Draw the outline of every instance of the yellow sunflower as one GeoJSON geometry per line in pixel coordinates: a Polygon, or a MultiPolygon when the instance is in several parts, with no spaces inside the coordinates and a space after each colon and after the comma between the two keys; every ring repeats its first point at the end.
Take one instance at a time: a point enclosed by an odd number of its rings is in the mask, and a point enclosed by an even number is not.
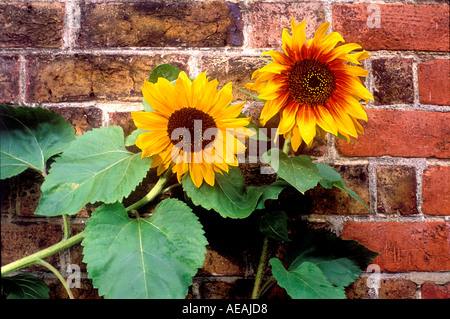
{"type": "Polygon", "coordinates": [[[263,125],[280,111],[280,121],[277,132],[287,138],[291,138],[291,146],[296,151],[303,140],[310,147],[317,131],[324,137],[327,131],[335,135],[341,134],[349,140],[349,136],[357,137],[357,133],[363,134],[363,129],[357,119],[367,120],[365,109],[359,102],[361,98],[367,102],[374,99],[369,91],[362,85],[358,77],[365,77],[370,72],[360,67],[346,63],[360,64],[359,61],[371,57],[367,51],[361,51],[350,54],[353,50],[361,49],[361,45],[350,43],[335,47],[338,42],[344,42],[342,36],[336,32],[325,35],[329,26],[328,22],[321,25],[317,30],[313,39],[306,41],[305,28],[306,21],[296,24],[293,17],[291,23],[292,36],[288,34],[287,29],[283,29],[282,38],[282,52],[276,51],[270,51],[262,53],[271,56],[273,61],[252,74],[252,78],[257,80],[253,83],[248,83],[245,87],[259,92],[258,97],[266,101],[260,116],[260,120],[263,125]]]}
{"type": "Polygon", "coordinates": [[[204,72],[196,78],[192,82],[184,72],[180,72],[174,85],[166,79],[158,78],[157,83],[145,82],[142,88],[145,101],[153,108],[154,112],[131,112],[136,127],[149,131],[139,135],[135,145],[142,150],[142,157],[152,157],[152,167],[157,167],[157,174],[160,175],[170,167],[177,176],[179,183],[184,174],[189,171],[190,176],[194,184],[199,188],[204,181],[213,187],[215,179],[215,172],[228,172],[229,166],[238,166],[237,155],[245,152],[245,135],[252,135],[253,132],[243,128],[250,123],[250,118],[238,117],[245,103],[232,105],[232,84],[228,83],[221,90],[217,91],[218,80],[209,81],[204,72]]]}

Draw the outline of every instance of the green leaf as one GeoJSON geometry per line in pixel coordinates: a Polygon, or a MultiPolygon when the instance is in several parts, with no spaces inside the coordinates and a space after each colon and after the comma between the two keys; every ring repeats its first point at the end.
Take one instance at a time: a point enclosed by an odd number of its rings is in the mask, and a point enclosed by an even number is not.
{"type": "Polygon", "coordinates": [[[239,218],[246,218],[255,210],[263,191],[253,188],[246,189],[244,179],[238,167],[230,167],[229,172],[224,172],[223,175],[219,173],[215,173],[215,185],[211,186],[204,182],[199,189],[196,187],[188,174],[184,174],[182,181],[183,189],[195,205],[199,205],[206,209],[212,209],[219,213],[222,217],[239,218]]]}
{"type": "Polygon", "coordinates": [[[87,264],[88,275],[93,281],[94,286],[98,288],[99,294],[112,299],[152,299],[185,298],[188,292],[188,288],[192,283],[192,278],[203,264],[205,257],[207,241],[200,223],[197,217],[185,203],[175,199],[166,199],[159,203],[150,219],[141,218],[138,214],[135,219],[129,217],[122,203],[105,204],[98,208],[87,222],[82,244],[84,257],[83,261],[87,264]]]}
{"type": "Polygon", "coordinates": [[[125,149],[122,127],[117,126],[104,127],[87,132],[76,139],[52,165],[50,172],[41,187],[42,193],[39,204],[35,213],[40,215],[51,216],[62,214],[77,214],[85,204],[99,202],[111,203],[121,200],[130,194],[146,175],[152,161],[148,158],[141,159],[141,153],[135,154],[125,149]]]}
{"type": "Polygon", "coordinates": [[[340,174],[334,170],[331,166],[323,163],[317,163],[316,166],[322,178],[319,183],[322,186],[328,189],[332,188],[334,186],[341,189],[345,191],[353,198],[357,200],[362,204],[363,204],[366,209],[369,210],[367,206],[359,197],[356,193],[346,187],[342,178],[340,174]]]}
{"type": "Polygon", "coordinates": [[[23,172],[26,168],[31,168],[41,173],[46,174],[46,163],[49,158],[63,151],[75,138],[74,130],[70,123],[66,122],[61,115],[53,111],[46,110],[38,107],[34,108],[28,107],[13,107],[5,105],[0,105],[0,178],[3,179],[11,177],[23,172]]]}
{"type": "Polygon", "coordinates": [[[19,274],[14,276],[8,277],[2,277],[2,288],[3,292],[7,294],[7,299],[49,299],[49,294],[50,290],[45,281],[30,274],[19,274]]]}
{"type": "Polygon", "coordinates": [[[345,299],[346,297],[343,287],[335,287],[328,281],[322,272],[321,269],[312,263],[305,262],[292,269],[286,270],[278,258],[273,258],[269,261],[272,267],[272,271],[273,275],[281,287],[285,288],[290,297],[294,299],[345,299]]]}
{"type": "Polygon", "coordinates": [[[352,240],[344,240],[333,233],[320,230],[309,229],[305,227],[297,232],[301,234],[291,242],[288,249],[287,258],[289,269],[296,268],[301,264],[305,262],[309,262],[314,264],[321,269],[328,281],[335,285],[345,287],[351,284],[371,262],[379,254],[370,250],[356,241],[352,240]]]}
{"type": "Polygon", "coordinates": [[[170,64],[161,64],[159,65],[153,69],[149,77],[149,82],[154,83],[156,83],[159,77],[165,78],[166,79],[171,82],[176,80],[181,70],[175,67],[170,64]]]}
{"type": "Polygon", "coordinates": [[[255,191],[262,192],[262,196],[261,196],[255,209],[264,209],[265,207],[265,201],[268,200],[273,200],[278,199],[279,194],[282,192],[285,187],[285,186],[279,183],[279,181],[277,181],[269,185],[255,186],[250,186],[246,189],[250,190],[254,189],[255,191]]]}
{"type": "Polygon", "coordinates": [[[270,165],[280,177],[290,184],[302,193],[316,186],[322,178],[315,164],[312,162],[310,157],[305,155],[301,155],[294,157],[290,157],[278,149],[274,148],[264,154],[263,157],[264,161],[270,165]]]}
{"type": "Polygon", "coordinates": [[[288,236],[287,225],[287,216],[285,212],[281,211],[269,211],[271,212],[266,212],[261,216],[260,223],[260,231],[266,235],[276,240],[286,241],[290,241],[288,236]]]}

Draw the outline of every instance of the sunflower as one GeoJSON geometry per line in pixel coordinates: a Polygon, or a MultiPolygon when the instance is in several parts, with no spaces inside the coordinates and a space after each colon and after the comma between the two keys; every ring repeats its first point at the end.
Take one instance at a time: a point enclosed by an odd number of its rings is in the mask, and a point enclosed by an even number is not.
{"type": "Polygon", "coordinates": [[[152,157],[152,167],[157,167],[157,174],[160,175],[171,167],[173,173],[176,173],[179,183],[184,173],[189,172],[192,181],[199,188],[204,181],[213,187],[216,173],[228,172],[230,166],[238,166],[237,155],[245,152],[245,136],[254,133],[244,128],[250,122],[250,118],[240,117],[242,108],[245,103],[232,105],[232,84],[228,83],[217,92],[218,80],[209,81],[205,73],[201,73],[197,78],[191,81],[185,72],[180,72],[174,85],[164,78],[158,78],[157,82],[153,83],[145,81],[142,89],[145,101],[153,108],[154,112],[131,112],[132,118],[137,127],[149,131],[140,134],[136,141],[136,146],[142,150],[142,157],[152,157]]]}
{"type": "Polygon", "coordinates": [[[336,136],[343,135],[349,142],[349,136],[357,137],[357,133],[363,134],[363,129],[357,119],[368,121],[364,106],[360,104],[361,98],[367,102],[374,99],[369,91],[362,85],[358,77],[365,77],[370,72],[360,67],[346,63],[361,64],[358,62],[371,56],[366,50],[350,54],[354,50],[361,49],[360,45],[353,43],[345,44],[335,47],[338,42],[344,42],[342,36],[336,32],[325,35],[329,27],[329,22],[320,25],[316,32],[313,39],[306,41],[305,28],[306,21],[296,24],[293,17],[291,23],[292,36],[288,34],[287,29],[283,29],[282,38],[282,52],[276,51],[263,52],[263,56],[267,54],[271,56],[273,61],[253,73],[252,80],[256,79],[254,83],[248,83],[245,87],[259,92],[258,97],[266,101],[260,116],[261,125],[265,125],[267,121],[280,112],[280,120],[277,133],[291,139],[292,148],[296,151],[303,140],[310,147],[317,131],[324,137],[328,131],[336,136]]]}

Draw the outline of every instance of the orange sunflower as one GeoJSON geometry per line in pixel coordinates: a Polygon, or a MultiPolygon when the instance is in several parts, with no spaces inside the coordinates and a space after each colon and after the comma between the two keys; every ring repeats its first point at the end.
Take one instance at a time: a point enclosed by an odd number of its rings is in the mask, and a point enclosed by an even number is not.
{"type": "Polygon", "coordinates": [[[200,187],[204,181],[213,187],[216,173],[228,172],[229,166],[238,166],[237,155],[245,152],[245,136],[255,132],[243,128],[250,123],[250,118],[239,117],[244,103],[232,105],[232,84],[228,83],[221,90],[217,92],[218,80],[209,81],[204,72],[191,82],[185,72],[180,72],[174,85],[165,78],[158,78],[157,83],[145,82],[142,88],[145,101],[153,108],[154,112],[131,112],[135,125],[139,128],[148,131],[139,135],[135,145],[142,150],[142,157],[152,157],[152,167],[157,167],[157,174],[160,175],[170,167],[177,176],[179,183],[184,173],[189,172],[191,179],[196,186],[200,187]]]}
{"type": "Polygon", "coordinates": [[[366,50],[350,54],[353,50],[361,49],[361,45],[350,43],[335,47],[338,42],[344,42],[342,36],[336,32],[325,35],[329,27],[328,22],[321,25],[317,30],[313,39],[306,41],[305,28],[306,21],[296,24],[293,17],[291,23],[292,36],[288,34],[287,29],[283,29],[282,38],[282,52],[276,51],[270,51],[262,53],[271,56],[273,61],[252,74],[252,78],[257,80],[253,83],[248,83],[245,87],[259,92],[258,97],[266,101],[260,116],[261,124],[265,125],[267,121],[280,112],[280,120],[278,128],[278,134],[282,134],[285,138],[291,138],[292,148],[296,151],[303,140],[310,147],[317,131],[324,137],[327,131],[335,135],[341,134],[349,140],[349,136],[357,137],[357,133],[363,134],[363,129],[357,119],[368,121],[364,106],[360,104],[360,99],[367,101],[373,99],[372,95],[361,83],[358,77],[365,77],[370,72],[358,66],[346,64],[350,62],[356,64],[370,56],[366,50]]]}

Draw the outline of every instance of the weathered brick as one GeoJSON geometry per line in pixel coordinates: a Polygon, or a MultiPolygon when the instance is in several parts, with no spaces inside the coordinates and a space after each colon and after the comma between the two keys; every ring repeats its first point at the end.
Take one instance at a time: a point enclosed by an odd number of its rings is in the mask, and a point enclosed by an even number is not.
{"type": "Polygon", "coordinates": [[[404,215],[417,214],[416,189],[417,184],[415,170],[413,167],[402,167],[382,166],[377,168],[377,209],[378,213],[389,214],[399,214],[404,215]]]}
{"type": "Polygon", "coordinates": [[[380,265],[381,271],[397,272],[408,271],[447,271],[450,267],[450,257],[448,253],[448,246],[449,226],[446,222],[408,222],[404,223],[394,222],[369,222],[363,223],[347,222],[340,236],[344,239],[356,240],[370,249],[381,254],[371,263],[380,265]]]}
{"type": "Polygon", "coordinates": [[[416,299],[415,294],[417,289],[417,285],[413,282],[409,280],[401,279],[384,279],[380,281],[379,299],[416,299]]]}
{"type": "Polygon", "coordinates": [[[249,299],[251,295],[253,287],[253,279],[236,279],[228,282],[213,280],[215,279],[210,280],[206,279],[200,282],[199,287],[200,299],[249,299]]]}
{"type": "Polygon", "coordinates": [[[65,3],[29,1],[31,2],[18,2],[4,3],[0,4],[0,47],[60,47],[63,43],[62,39],[64,23],[65,7],[65,3]]]}
{"type": "Polygon", "coordinates": [[[448,5],[416,5],[374,4],[334,4],[332,7],[333,21],[333,29],[342,35],[347,42],[355,42],[361,45],[365,50],[408,50],[431,51],[448,51],[449,45],[449,9],[448,5]],[[379,10],[379,25],[377,25],[378,20],[373,20],[379,10]]]}
{"type": "Polygon", "coordinates": [[[419,91],[419,102],[425,104],[446,105],[450,105],[450,59],[438,59],[436,60],[430,61],[419,64],[418,69],[419,91]]]}
{"type": "Polygon", "coordinates": [[[423,201],[422,210],[425,214],[432,215],[450,215],[450,167],[446,166],[430,166],[423,174],[423,191],[422,189],[423,201]]]}
{"type": "Polygon", "coordinates": [[[311,38],[314,34],[318,26],[325,21],[325,13],[323,3],[317,2],[291,2],[287,1],[277,2],[261,2],[259,1],[252,4],[249,8],[249,19],[251,30],[248,41],[250,47],[280,47],[282,43],[282,31],[284,27],[290,30],[290,22],[292,15],[297,23],[304,20],[308,21],[306,28],[306,32],[307,38],[311,38]]]}
{"type": "MultiPolygon", "coordinates": [[[[346,192],[335,187],[328,189],[319,186],[306,193],[312,197],[312,208],[311,213],[318,214],[328,214],[349,215],[368,214],[369,212],[361,203],[354,199],[346,192]]],[[[369,207],[369,177],[367,165],[356,165],[354,166],[333,166],[337,172],[339,172],[343,178],[345,184],[348,188],[357,193],[363,202],[369,207]]]]}
{"type": "Polygon", "coordinates": [[[438,285],[430,282],[426,282],[422,284],[421,289],[422,299],[450,299],[450,283],[447,283],[443,285],[438,285]]]}
{"type": "Polygon", "coordinates": [[[170,63],[186,71],[188,57],[184,55],[169,55],[163,57],[159,55],[145,56],[121,56],[117,55],[111,56],[105,55],[101,56],[83,55],[38,56],[28,57],[27,68],[29,72],[27,86],[27,102],[54,102],[77,101],[102,100],[142,101],[142,94],[141,89],[143,82],[147,79],[153,68],[162,63],[170,63]]]}
{"type": "MultiPolygon", "coordinates": [[[[260,57],[252,57],[242,56],[238,57],[216,56],[207,55],[202,57],[201,61],[202,63],[201,71],[206,71],[208,77],[212,79],[217,79],[219,82],[219,88],[220,88],[227,83],[232,82],[233,84],[233,97],[234,101],[243,100],[254,100],[252,97],[238,90],[238,88],[243,88],[245,84],[249,82],[253,72],[266,64],[266,62],[260,57]]],[[[255,95],[255,92],[251,93],[255,95]]]]}
{"type": "Polygon", "coordinates": [[[241,275],[241,276],[245,274],[245,264],[243,264],[243,260],[239,260],[236,256],[225,255],[213,250],[209,247],[207,247],[207,252],[205,256],[205,260],[202,268],[200,269],[199,274],[203,275],[207,274],[214,275],[233,275],[231,276],[241,275]]]}
{"type": "Polygon", "coordinates": [[[393,59],[373,59],[372,64],[373,76],[375,80],[375,85],[373,94],[376,105],[396,104],[400,103],[407,104],[412,104],[414,101],[413,76],[412,71],[412,59],[407,59],[395,58],[393,59]]]}
{"type": "Polygon", "coordinates": [[[109,125],[112,126],[121,126],[124,132],[124,135],[127,136],[137,129],[131,117],[131,112],[110,112],[109,115],[109,125]]]}
{"type": "Polygon", "coordinates": [[[364,134],[358,136],[356,143],[347,143],[341,140],[336,141],[337,147],[340,153],[345,156],[383,156],[385,155],[407,157],[425,157],[450,158],[450,142],[446,137],[450,135],[450,113],[446,113],[422,111],[402,111],[380,110],[367,110],[368,118],[368,122],[362,123],[365,130],[364,134]]]}
{"type": "Polygon", "coordinates": [[[19,62],[17,56],[0,56],[0,103],[9,103],[13,104],[18,102],[19,94],[19,62]]]}
{"type": "MultiPolygon", "coordinates": [[[[14,222],[6,221],[2,220],[1,235],[1,262],[2,266],[24,257],[53,245],[60,241],[62,237],[61,224],[57,223],[44,223],[40,224],[36,223],[14,222]]],[[[58,253],[47,258],[46,261],[47,261],[53,264],[59,260],[58,253]]]]}
{"type": "Polygon", "coordinates": [[[87,47],[207,47],[240,46],[243,42],[241,12],[237,4],[220,1],[201,2],[182,1],[178,2],[149,2],[115,3],[86,3],[81,8],[81,28],[78,40],[79,45],[87,47]]]}
{"type": "Polygon", "coordinates": [[[100,109],[93,107],[60,107],[50,107],[49,109],[53,110],[58,113],[67,121],[71,123],[75,130],[75,135],[81,135],[86,132],[94,128],[99,128],[102,124],[102,112],[100,109]]]}
{"type": "Polygon", "coordinates": [[[356,280],[347,287],[346,287],[345,291],[347,299],[370,299],[369,290],[367,283],[368,282],[367,278],[359,278],[356,280]]]}

